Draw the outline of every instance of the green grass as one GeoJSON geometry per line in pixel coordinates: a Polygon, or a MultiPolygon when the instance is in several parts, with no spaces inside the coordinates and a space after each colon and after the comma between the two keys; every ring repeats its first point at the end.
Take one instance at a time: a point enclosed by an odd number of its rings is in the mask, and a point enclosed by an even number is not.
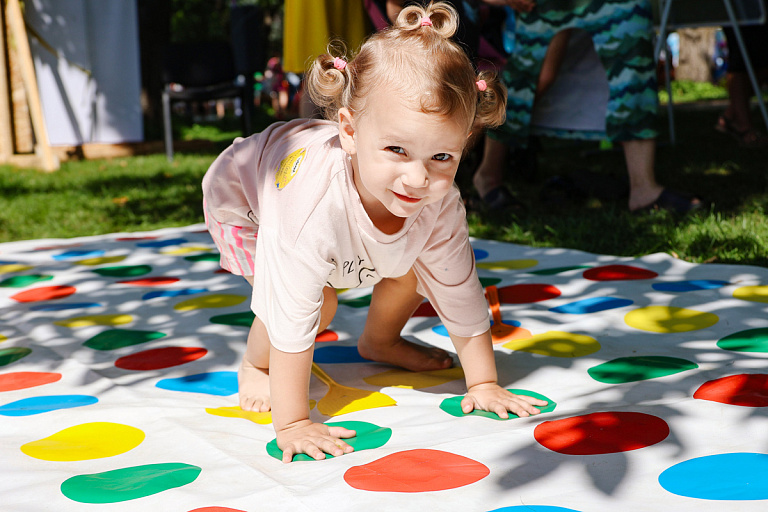
{"type": "MultiPolygon", "coordinates": [[[[712,129],[720,110],[713,108],[676,108],[678,144],[673,147],[665,143],[667,136],[662,130],[656,161],[658,181],[669,187],[697,193],[713,204],[709,210],[681,218],[666,214],[630,215],[626,210],[626,198],[561,197],[545,201],[540,195],[548,179],[582,169],[611,181],[627,176],[622,152],[615,150],[599,151],[596,143],[544,140],[537,174],[527,178],[509,168],[505,178],[527,208],[509,216],[470,214],[469,221],[473,236],[541,247],[564,247],[605,254],[636,256],[659,252],[670,253],[688,261],[768,265],[768,164],[768,150],[745,150],[712,129]]],[[[27,239],[82,236],[113,232],[141,231],[203,222],[200,181],[211,162],[238,132],[230,125],[220,129],[193,126],[184,138],[204,136],[216,141],[213,147],[197,153],[178,153],[171,165],[160,155],[64,163],[59,171],[49,174],[0,165],[0,242],[27,239]]],[[[472,157],[462,167],[456,181],[466,190],[473,167],[472,157]]],[[[659,126],[666,127],[665,109],[661,108],[659,126]]]]}

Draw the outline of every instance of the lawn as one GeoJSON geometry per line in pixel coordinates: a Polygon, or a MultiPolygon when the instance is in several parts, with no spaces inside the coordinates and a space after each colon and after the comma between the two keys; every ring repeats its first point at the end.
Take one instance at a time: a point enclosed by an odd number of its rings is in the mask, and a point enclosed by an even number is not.
{"type": "MultiPolygon", "coordinates": [[[[537,172],[528,176],[509,168],[505,178],[526,207],[509,215],[469,214],[470,229],[474,236],[540,247],[566,247],[598,253],[633,256],[665,251],[687,261],[768,265],[768,189],[767,185],[768,149],[748,150],[739,148],[734,141],[712,130],[722,105],[706,104],[678,105],[675,110],[678,143],[674,146],[668,145],[666,110],[661,107],[659,123],[661,135],[657,152],[657,176],[662,185],[697,193],[712,204],[707,210],[682,218],[663,213],[632,215],[626,211],[626,199],[616,194],[579,194],[567,189],[553,189],[552,183],[567,176],[589,176],[593,186],[619,183],[626,175],[623,153],[615,149],[600,150],[598,143],[552,140],[541,140],[537,172]]],[[[80,236],[114,232],[127,232],[186,225],[202,221],[200,180],[213,159],[239,133],[230,126],[193,126],[187,129],[185,138],[204,137],[215,143],[200,152],[179,153],[170,165],[162,154],[101,160],[64,162],[60,170],[50,174],[0,165],[0,197],[4,198],[0,214],[0,242],[25,239],[80,236]]],[[[466,190],[473,166],[472,156],[462,165],[457,181],[466,190]]],[[[756,114],[757,125],[765,128],[756,114]]]]}

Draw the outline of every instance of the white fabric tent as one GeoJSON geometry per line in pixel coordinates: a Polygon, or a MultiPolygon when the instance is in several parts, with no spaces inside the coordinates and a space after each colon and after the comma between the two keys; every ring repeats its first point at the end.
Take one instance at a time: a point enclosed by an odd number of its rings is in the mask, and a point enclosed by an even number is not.
{"type": "Polygon", "coordinates": [[[144,137],[140,97],[141,89],[138,32],[138,15],[134,0],[33,0],[25,2],[25,14],[47,128],[52,145],[80,145],[86,143],[117,143],[142,141],[144,137]]]}

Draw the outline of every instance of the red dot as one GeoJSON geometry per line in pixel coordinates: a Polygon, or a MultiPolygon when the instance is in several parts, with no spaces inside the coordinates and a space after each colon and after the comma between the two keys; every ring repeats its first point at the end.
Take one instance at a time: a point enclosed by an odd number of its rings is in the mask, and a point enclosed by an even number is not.
{"type": "Polygon", "coordinates": [[[658,273],[642,268],[624,265],[606,265],[608,266],[597,267],[587,270],[583,273],[583,277],[590,280],[599,281],[635,280],[651,279],[657,277],[658,273]]]}
{"type": "Polygon", "coordinates": [[[211,506],[213,507],[206,507],[198,508],[188,512],[246,512],[239,509],[235,509],[227,507],[211,506]]]}
{"type": "Polygon", "coordinates": [[[120,237],[115,239],[115,241],[126,242],[138,241],[149,240],[154,240],[158,237],[152,236],[139,236],[135,237],[120,237]]]}
{"type": "Polygon", "coordinates": [[[327,329],[317,335],[315,341],[318,342],[327,342],[338,341],[339,338],[337,333],[331,330],[327,329]]]}
{"type": "Polygon", "coordinates": [[[556,287],[548,284],[519,284],[505,287],[498,289],[499,299],[500,303],[515,304],[520,304],[538,302],[558,297],[561,295],[561,291],[556,287]]]}
{"type": "Polygon", "coordinates": [[[428,302],[422,302],[416,310],[412,316],[415,317],[437,317],[438,315],[431,303],[427,301],[428,302]]]}
{"type": "Polygon", "coordinates": [[[139,370],[143,371],[161,369],[172,367],[187,363],[198,359],[206,355],[207,350],[203,348],[191,347],[166,347],[162,348],[148,350],[120,358],[115,362],[115,366],[122,369],[131,370],[139,370]]]}
{"type": "Polygon", "coordinates": [[[9,391],[25,389],[55,382],[61,379],[62,375],[60,373],[40,372],[15,372],[1,375],[0,376],[0,391],[9,391]]]}
{"type": "Polygon", "coordinates": [[[491,471],[484,465],[466,457],[442,451],[427,449],[416,449],[392,454],[367,464],[350,468],[344,475],[344,479],[351,487],[362,490],[381,492],[403,492],[407,493],[440,491],[469,485],[486,477],[491,471]]]}
{"type": "Polygon", "coordinates": [[[11,299],[24,303],[50,300],[63,298],[71,295],[75,293],[76,289],[71,286],[59,285],[61,286],[52,286],[40,287],[24,291],[11,296],[11,299]]]}
{"type": "Polygon", "coordinates": [[[669,427],[665,421],[655,416],[633,412],[599,412],[586,415],[545,422],[537,426],[534,431],[534,437],[541,445],[555,452],[571,455],[594,455],[635,450],[655,444],[665,439],[669,434],[669,427]]]}
{"type": "Polygon", "coordinates": [[[693,397],[697,399],[707,400],[727,404],[748,407],[763,407],[768,406],[768,374],[740,374],[709,381],[698,388],[693,397]]]}
{"type": "Polygon", "coordinates": [[[176,283],[181,279],[173,277],[148,277],[150,278],[145,278],[129,280],[125,280],[117,281],[118,283],[136,286],[158,286],[176,283]]]}

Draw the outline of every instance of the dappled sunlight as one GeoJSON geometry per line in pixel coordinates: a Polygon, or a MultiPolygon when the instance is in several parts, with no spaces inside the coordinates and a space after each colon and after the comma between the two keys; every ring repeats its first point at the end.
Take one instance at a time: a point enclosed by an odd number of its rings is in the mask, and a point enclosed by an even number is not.
{"type": "MultiPolygon", "coordinates": [[[[199,225],[146,233],[0,244],[0,414],[6,451],[15,454],[0,475],[21,471],[34,487],[34,498],[70,507],[77,494],[62,492],[62,484],[84,486],[97,477],[117,486],[141,475],[167,482],[179,475],[181,488],[146,495],[142,502],[159,510],[183,499],[182,510],[224,505],[270,499],[285,503],[303,495],[322,510],[375,493],[376,508],[406,508],[438,489],[443,510],[464,509],[465,500],[497,507],[536,502],[549,495],[579,511],[646,501],[666,510],[722,510],[717,500],[698,499],[690,489],[697,468],[719,461],[732,468],[728,484],[737,488],[749,476],[738,468],[742,461],[759,470],[766,461],[732,456],[767,451],[768,270],[757,267],[691,264],[661,253],[631,259],[556,248],[544,249],[473,239],[482,285],[496,287],[497,316],[514,336],[493,345],[500,384],[515,393],[545,400],[538,416],[505,418],[486,411],[461,412],[464,378],[462,368],[415,373],[364,360],[356,349],[370,303],[371,289],[339,290],[339,310],[328,330],[317,337],[314,375],[310,381],[310,418],[359,430],[354,452],[332,461],[281,465],[269,412],[244,411],[239,407],[237,374],[253,314],[249,309],[250,288],[244,279],[219,270],[217,254],[208,234],[199,225]],[[688,499],[658,485],[662,474],[669,488],[689,493],[688,499]],[[59,466],[64,461],[77,461],[77,466],[59,466]],[[704,454],[726,459],[699,459],[704,454]],[[427,472],[411,471],[414,463],[427,472]]],[[[448,334],[432,306],[425,301],[405,327],[404,336],[413,342],[445,348],[458,360],[448,334]]],[[[8,493],[30,494],[29,485],[8,493]]],[[[750,501],[742,509],[760,510],[750,501]]]]}

